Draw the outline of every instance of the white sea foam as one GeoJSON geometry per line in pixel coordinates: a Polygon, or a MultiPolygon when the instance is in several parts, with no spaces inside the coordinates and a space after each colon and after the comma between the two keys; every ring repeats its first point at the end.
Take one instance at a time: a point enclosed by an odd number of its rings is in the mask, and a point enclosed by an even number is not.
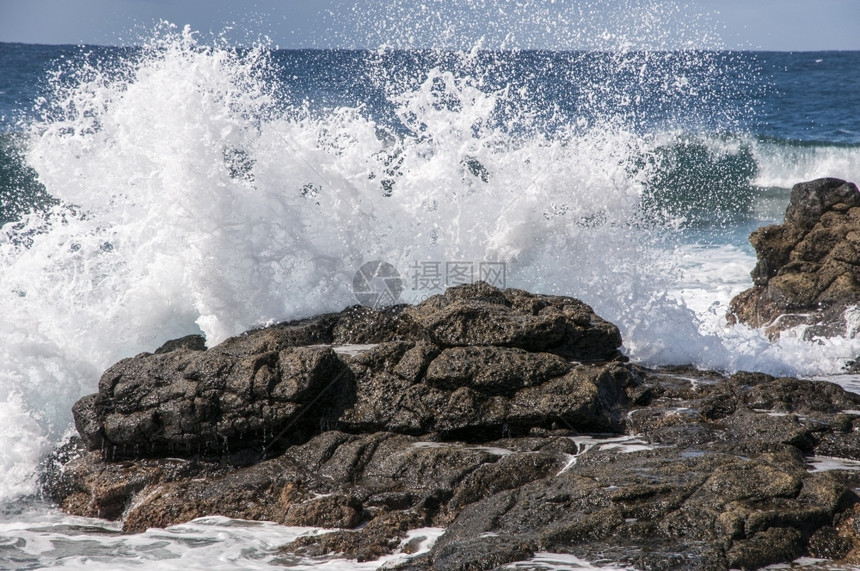
{"type": "Polygon", "coordinates": [[[772,187],[791,188],[795,183],[826,177],[833,177],[856,182],[860,173],[860,145],[799,145],[791,146],[784,142],[759,141],[753,144],[753,150],[758,166],[758,172],[753,182],[760,187],[772,187]]]}
{"type": "Polygon", "coordinates": [[[532,571],[570,571],[574,570],[591,571],[629,571],[634,568],[601,563],[593,563],[571,555],[545,552],[537,552],[531,559],[512,563],[503,566],[498,569],[514,571],[520,569],[532,571]]]}
{"type": "Polygon", "coordinates": [[[331,530],[303,527],[288,527],[269,522],[245,521],[216,516],[202,518],[164,529],[151,529],[139,534],[123,534],[119,523],[87,518],[66,516],[37,503],[26,511],[0,517],[0,565],[4,568],[56,568],[90,570],[108,570],[154,568],[179,571],[194,570],[271,569],[275,566],[297,570],[322,569],[359,571],[376,569],[401,562],[429,550],[444,530],[437,528],[412,529],[401,545],[410,545],[409,555],[398,551],[377,561],[361,562],[340,558],[330,558],[326,560],[300,558],[280,553],[278,548],[300,537],[327,533],[331,530]]]}
{"type": "Polygon", "coordinates": [[[815,472],[838,470],[855,471],[860,470],[860,461],[840,458],[821,456],[814,456],[807,459],[810,466],[810,471],[815,472]]]}

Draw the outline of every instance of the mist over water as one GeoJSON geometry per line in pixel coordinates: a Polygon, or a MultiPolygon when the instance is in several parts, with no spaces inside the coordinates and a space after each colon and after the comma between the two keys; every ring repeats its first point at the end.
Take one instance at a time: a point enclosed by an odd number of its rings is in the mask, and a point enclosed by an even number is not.
{"type": "MultiPolygon", "coordinates": [[[[729,298],[747,287],[754,259],[744,240],[750,229],[781,217],[791,184],[821,175],[852,178],[860,161],[857,145],[809,146],[764,138],[745,128],[755,122],[758,66],[734,53],[660,50],[714,45],[701,20],[679,31],[677,6],[657,2],[600,18],[572,7],[564,21],[502,13],[482,39],[462,27],[457,11],[416,14],[399,4],[390,15],[362,13],[379,49],[370,51],[281,52],[264,45],[242,48],[164,23],[139,49],[93,50],[57,64],[32,118],[20,127],[21,168],[33,170],[45,196],[29,216],[17,209],[0,234],[0,312],[0,498],[32,492],[38,460],[70,430],[70,407],[78,397],[95,391],[101,371],[119,359],[155,349],[166,340],[202,331],[210,347],[253,326],[332,311],[354,304],[353,275],[364,262],[384,259],[400,271],[406,287],[401,300],[411,302],[440,291],[420,287],[415,271],[429,263],[465,262],[504,264],[506,286],[580,298],[622,329],[626,354],[649,365],[688,363],[725,370],[750,369],[792,374],[831,374],[860,352],[856,342],[836,339],[813,346],[790,336],[775,345],[747,327],[724,328],[724,316],[729,298]],[[420,24],[438,32],[439,49],[403,50],[415,45],[408,32],[420,24]],[[547,52],[579,46],[593,51],[547,52]]],[[[482,8],[507,9],[507,3],[481,2],[482,8]]]]}

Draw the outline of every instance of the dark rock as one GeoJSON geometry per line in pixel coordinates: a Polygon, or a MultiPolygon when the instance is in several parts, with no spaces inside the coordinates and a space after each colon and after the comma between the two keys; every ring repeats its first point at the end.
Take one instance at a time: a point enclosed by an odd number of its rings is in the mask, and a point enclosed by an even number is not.
{"type": "MultiPolygon", "coordinates": [[[[98,452],[87,452],[67,462],[52,483],[51,492],[69,513],[114,519],[124,518],[124,531],[141,531],[149,527],[164,527],[211,514],[296,525],[335,528],[353,528],[363,521],[406,509],[420,515],[422,521],[450,521],[460,509],[442,510],[455,493],[460,505],[486,494],[483,484],[499,490],[542,477],[563,465],[564,452],[535,452],[531,442],[520,452],[488,446],[470,446],[459,443],[430,442],[391,433],[352,435],[329,430],[302,445],[289,448],[282,456],[245,467],[230,468],[219,463],[193,459],[146,459],[104,462],[98,452]],[[499,469],[490,468],[501,460],[499,469]]],[[[539,439],[542,446],[551,448],[557,437],[539,439]]]]}
{"type": "Polygon", "coordinates": [[[312,499],[292,506],[287,510],[284,523],[291,526],[311,526],[327,528],[345,528],[350,529],[358,525],[362,519],[362,505],[355,497],[338,494],[334,494],[312,499]]]}
{"type": "MultiPolygon", "coordinates": [[[[860,397],[832,384],[743,372],[729,376],[687,368],[651,370],[617,361],[618,331],[576,300],[476,285],[454,288],[415,307],[360,308],[248,332],[205,350],[192,338],[119,362],[102,375],[98,394],[82,398],[73,409],[82,444],[70,443],[47,466],[45,491],[69,513],[119,519],[128,533],[213,514],[336,530],[302,538],[282,548],[283,553],[312,558],[333,553],[363,561],[417,546],[402,543],[412,529],[433,526],[447,529],[432,549],[402,565],[402,569],[492,569],[546,551],[648,569],[752,569],[809,555],[860,562],[860,477],[847,471],[809,472],[809,455],[859,456],[860,397]]],[[[819,204],[824,214],[848,212],[838,186],[816,203],[808,192],[791,216],[805,225],[819,204]]]]}
{"type": "Polygon", "coordinates": [[[89,449],[104,449],[109,456],[170,455],[186,455],[203,452],[225,453],[240,446],[261,448],[266,435],[293,427],[299,431],[298,421],[322,391],[332,389],[332,383],[348,383],[347,369],[329,347],[284,347],[276,332],[268,332],[238,340],[229,340],[208,351],[178,349],[162,354],[147,354],[122,361],[107,370],[101,378],[98,395],[86,397],[75,405],[76,426],[89,449]]]}
{"type": "MultiPolygon", "coordinates": [[[[810,550],[809,539],[820,529],[825,529],[857,500],[850,483],[828,473],[810,474],[805,469],[805,459],[798,446],[809,449],[808,442],[795,436],[804,432],[804,419],[791,415],[774,416],[747,408],[745,397],[757,403],[770,387],[774,392],[769,400],[775,408],[812,410],[831,409],[848,394],[833,385],[741,373],[714,385],[701,385],[688,392],[674,388],[665,392],[699,397],[684,403],[693,407],[741,388],[728,414],[719,414],[720,423],[707,430],[704,438],[694,442],[677,439],[670,447],[626,454],[592,448],[582,453],[562,472],[502,490],[466,505],[430,555],[472,538],[487,535],[514,537],[538,550],[569,553],[588,558],[605,560],[609,553],[619,562],[655,569],[753,568],[779,561],[789,561],[810,550]],[[817,391],[819,396],[801,405],[792,394],[817,391]]],[[[710,423],[695,409],[678,414],[678,400],[673,407],[657,408],[666,421],[647,425],[652,433],[673,427],[710,423]]],[[[835,430],[846,423],[835,417],[815,430],[835,430]]],[[[475,478],[490,467],[484,467],[469,476],[475,478]]],[[[840,549],[848,545],[848,540],[839,542],[840,549]]]]}
{"type": "Polygon", "coordinates": [[[413,359],[410,346],[402,343],[383,343],[349,361],[356,387],[355,401],[338,420],[340,428],[354,432],[387,430],[417,435],[432,432],[450,433],[458,438],[497,438],[507,433],[523,434],[533,427],[565,426],[576,430],[608,430],[620,427],[620,418],[616,406],[623,393],[624,384],[631,382],[628,370],[616,365],[573,365],[552,354],[526,352],[520,349],[479,346],[446,349],[431,360],[435,351],[421,350],[425,362],[416,366],[427,369],[423,379],[417,382],[410,376],[405,378],[396,371],[413,369],[415,364],[402,365],[405,358],[413,359]],[[389,363],[380,369],[380,363],[389,363]]]}
{"type": "Polygon", "coordinates": [[[313,536],[304,536],[282,547],[281,551],[306,557],[319,557],[335,554],[362,562],[378,559],[393,552],[411,529],[422,527],[426,523],[422,515],[412,511],[398,511],[385,514],[375,518],[360,530],[350,531],[339,531],[313,536]]]}
{"type": "MultiPolygon", "coordinates": [[[[126,501],[128,507],[123,519],[123,531],[128,532],[140,532],[152,527],[165,527],[209,515],[220,515],[242,519],[285,522],[291,496],[284,493],[285,481],[298,482],[299,470],[286,468],[284,462],[268,461],[240,470],[217,473],[213,475],[198,474],[193,477],[164,479],[152,478],[150,483],[126,501]]],[[[130,463],[130,472],[147,461],[130,463]]],[[[325,523],[332,521],[326,518],[325,523]]]]}
{"type": "Polygon", "coordinates": [[[857,432],[860,428],[860,420],[857,416],[837,415],[833,420],[831,431],[824,432],[820,437],[816,449],[817,455],[847,459],[860,460],[860,440],[857,436],[857,432]]]}
{"type": "Polygon", "coordinates": [[[570,363],[558,356],[546,353],[530,353],[525,350],[490,346],[471,346],[446,349],[431,361],[425,375],[425,381],[428,385],[444,389],[454,389],[462,387],[468,387],[488,393],[509,395],[522,388],[540,384],[553,378],[565,375],[571,368],[570,363]]]}
{"type": "MultiPolygon", "coordinates": [[[[99,452],[85,452],[70,459],[49,483],[47,490],[66,512],[82,516],[117,519],[125,515],[133,500],[141,491],[156,483],[180,482],[195,478],[215,478],[225,473],[217,464],[197,459],[188,460],[176,459],[145,459],[134,461],[104,462],[99,452]]],[[[142,529],[159,525],[154,521],[149,521],[142,529]]]]}
{"type": "Polygon", "coordinates": [[[836,511],[845,507],[847,489],[805,474],[800,460],[794,465],[775,464],[767,455],[749,459],[716,454],[684,457],[658,450],[640,453],[630,453],[623,460],[611,454],[589,451],[578,462],[560,475],[535,481],[513,490],[501,492],[467,506],[439,541],[433,553],[445,553],[464,542],[484,536],[514,537],[535,549],[554,552],[568,552],[587,557],[604,556],[618,545],[624,545],[624,560],[647,562],[650,552],[658,548],[675,563],[654,568],[695,569],[706,567],[705,562],[724,561],[715,568],[726,568],[725,556],[734,567],[750,568],[795,558],[806,551],[806,538],[820,528],[830,524],[836,511]],[[695,541],[697,558],[683,553],[695,541]]]}
{"type": "MultiPolygon", "coordinates": [[[[856,482],[838,473],[808,473],[803,449],[812,452],[816,443],[853,430],[854,417],[837,411],[856,397],[831,384],[743,373],[719,380],[711,374],[685,371],[679,376],[617,365],[584,367],[610,377],[618,395],[624,392],[614,367],[627,370],[626,378],[651,387],[654,396],[646,409],[622,402],[633,429],[645,438],[664,437],[662,446],[634,449],[596,444],[577,446],[573,440],[548,433],[471,444],[386,432],[365,434],[325,431],[304,444],[289,447],[281,456],[242,469],[198,460],[139,460],[107,463],[94,451],[66,464],[64,510],[123,518],[126,532],[167,525],[210,514],[341,529],[337,532],[299,539],[282,550],[308,557],[334,553],[361,560],[375,559],[398,549],[410,529],[432,525],[448,528],[433,549],[402,568],[491,569],[543,550],[652,569],[751,569],[808,554],[852,557],[854,542],[860,539],[853,526],[856,482]],[[670,428],[682,432],[692,426],[696,440],[664,438],[670,428]],[[715,401],[732,401],[716,408],[715,401]]],[[[395,367],[415,345],[391,342],[355,357],[357,362],[395,367]]],[[[564,379],[585,366],[580,366],[555,379],[564,379]]]]}
{"type": "Polygon", "coordinates": [[[484,464],[472,472],[457,486],[456,491],[448,505],[457,511],[468,505],[485,497],[499,492],[518,488],[530,482],[548,477],[559,472],[566,463],[564,456],[558,453],[544,452],[537,452],[530,454],[513,454],[502,456],[497,462],[484,464]]]}
{"type": "Polygon", "coordinates": [[[848,392],[834,383],[813,383],[793,378],[778,378],[760,373],[739,372],[715,387],[702,403],[702,413],[710,419],[718,419],[730,414],[741,408],[752,410],[765,410],[777,413],[792,413],[808,415],[818,413],[836,414],[847,409],[857,409],[860,404],[860,396],[848,392]]]}
{"type": "Polygon", "coordinates": [[[405,309],[416,322],[422,325],[433,342],[442,347],[485,345],[520,348],[529,351],[554,353],[568,359],[583,360],[607,360],[617,357],[621,339],[618,328],[595,314],[591,308],[578,300],[569,297],[535,295],[519,290],[509,289],[502,292],[482,282],[448,289],[443,295],[436,295],[416,306],[405,309]]]}
{"type": "Polygon", "coordinates": [[[556,414],[565,422],[588,426],[608,426],[606,409],[619,390],[598,379],[599,393],[583,393],[581,373],[563,382],[578,390],[579,397],[557,411],[544,411],[524,417],[522,406],[508,401],[540,399],[541,386],[572,369],[566,358],[585,360],[615,357],[621,342],[617,329],[594,314],[589,307],[571,298],[533,295],[516,290],[502,291],[483,283],[454,288],[416,307],[399,306],[378,311],[363,307],[252,331],[206,350],[201,336],[191,336],[165,344],[153,354],[145,353],[118,363],[103,374],[97,395],[84,397],[73,409],[77,427],[88,449],[101,449],[110,457],[210,454],[221,455],[241,449],[267,449],[305,440],[318,424],[360,431],[390,430],[414,434],[429,432],[475,430],[500,432],[508,424],[528,431],[530,423],[547,424],[549,414],[556,414]],[[330,348],[332,344],[379,344],[367,354],[341,358],[330,348]],[[525,397],[516,391],[530,389],[525,397]],[[277,443],[266,441],[277,434],[277,443]]]}
{"type": "Polygon", "coordinates": [[[750,241],[756,250],[759,261],[752,273],[754,287],[733,298],[728,321],[745,323],[753,327],[765,327],[769,336],[776,337],[785,329],[802,325],[807,326],[803,334],[807,339],[845,335],[853,336],[856,332],[847,330],[844,315],[846,309],[860,302],[860,285],[855,277],[860,269],[860,193],[855,185],[838,179],[827,178],[794,185],[786,212],[784,224],[762,227],[751,234],[750,241]]]}
{"type": "Polygon", "coordinates": [[[790,203],[786,211],[785,219],[787,223],[807,229],[813,229],[824,213],[832,210],[839,204],[849,207],[860,206],[860,196],[856,187],[852,184],[836,178],[822,178],[814,181],[796,184],[792,189],[790,203]]]}
{"type": "Polygon", "coordinates": [[[774,563],[794,560],[804,552],[801,533],[795,529],[773,527],[754,534],[747,539],[737,540],[727,552],[728,567],[746,570],[758,569],[774,563]]]}
{"type": "Polygon", "coordinates": [[[830,527],[822,527],[811,536],[809,540],[809,552],[812,557],[823,559],[838,560],[846,558],[854,547],[854,541],[850,536],[840,535],[837,529],[830,527]]]}
{"type": "Polygon", "coordinates": [[[354,306],[345,310],[338,315],[336,323],[332,331],[332,342],[338,344],[369,344],[400,340],[422,341],[427,339],[427,334],[412,318],[409,313],[404,311],[405,306],[398,306],[388,307],[378,310],[362,306],[354,306]]]}
{"type": "Polygon", "coordinates": [[[466,539],[447,544],[435,552],[433,559],[433,568],[442,571],[476,571],[488,569],[494,569],[506,563],[528,559],[533,555],[533,550],[528,543],[516,537],[504,536],[486,536],[466,539]]]}
{"type": "Polygon", "coordinates": [[[76,402],[73,406],[72,411],[76,428],[85,446],[90,449],[96,449],[104,445],[103,426],[103,418],[96,406],[99,394],[92,394],[83,397],[76,402]]]}
{"type": "Polygon", "coordinates": [[[189,335],[178,339],[167,341],[160,347],[153,352],[157,354],[167,353],[181,349],[185,349],[193,351],[206,351],[206,345],[205,336],[198,334],[193,335],[189,335]]]}

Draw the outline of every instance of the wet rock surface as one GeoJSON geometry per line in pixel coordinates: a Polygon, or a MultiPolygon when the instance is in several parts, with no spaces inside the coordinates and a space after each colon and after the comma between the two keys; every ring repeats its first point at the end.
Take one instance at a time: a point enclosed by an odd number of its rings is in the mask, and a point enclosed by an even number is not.
{"type": "Polygon", "coordinates": [[[557,420],[607,428],[613,423],[612,414],[602,406],[613,387],[572,372],[568,360],[589,361],[618,358],[621,339],[617,327],[601,319],[588,306],[572,298],[535,295],[516,290],[501,291],[481,282],[451,289],[414,307],[401,306],[379,311],[357,306],[336,314],[260,329],[227,340],[209,350],[201,350],[200,338],[191,337],[169,343],[152,354],[145,353],[113,365],[100,378],[98,393],[82,398],[73,408],[77,428],[88,450],[102,449],[108,457],[186,456],[270,447],[273,435],[279,435],[277,447],[307,440],[322,422],[362,431],[385,430],[414,434],[457,430],[501,431],[504,426],[530,428],[539,415],[546,424],[557,420]],[[562,391],[574,393],[561,408],[541,406],[542,399],[562,391]],[[368,352],[353,356],[336,354],[338,345],[375,344],[368,352]]]}
{"type": "Polygon", "coordinates": [[[98,394],[82,398],[73,411],[82,437],[61,450],[46,474],[46,489],[68,513],[122,520],[127,533],[213,515],[325,528],[332,532],[306,535],[281,549],[286,556],[312,558],[335,553],[365,562],[393,552],[415,553],[407,533],[429,527],[446,529],[432,548],[401,564],[400,569],[493,569],[546,551],[647,569],[752,569],[809,555],[847,565],[860,563],[860,479],[850,470],[814,470],[819,455],[860,460],[860,397],[832,384],[749,373],[729,375],[683,368],[648,370],[618,358],[619,331],[575,300],[475,285],[457,287],[418,306],[377,311],[363,308],[254,331],[206,350],[194,338],[118,363],[103,375],[98,394]]]}
{"type": "Polygon", "coordinates": [[[807,326],[803,334],[808,339],[846,335],[853,336],[858,332],[844,318],[845,310],[860,304],[860,283],[857,278],[860,273],[860,194],[855,184],[834,178],[826,178],[798,184],[793,187],[784,223],[762,227],[752,233],[749,239],[756,251],[758,260],[752,275],[754,286],[734,298],[731,303],[729,318],[754,327],[765,327],[769,336],[777,338],[782,330],[800,325],[807,326]]]}

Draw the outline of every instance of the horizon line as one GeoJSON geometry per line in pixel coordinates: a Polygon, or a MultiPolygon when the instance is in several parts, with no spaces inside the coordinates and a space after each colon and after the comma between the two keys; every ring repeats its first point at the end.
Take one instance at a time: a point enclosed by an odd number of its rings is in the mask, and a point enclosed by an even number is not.
{"type": "MultiPolygon", "coordinates": [[[[646,48],[624,49],[598,48],[553,48],[549,47],[535,48],[487,48],[479,49],[478,53],[511,52],[543,52],[576,53],[588,52],[607,53],[640,52],[727,52],[740,53],[843,53],[860,52],[860,48],[805,48],[799,49],[707,47],[701,48],[680,47],[676,48],[646,48]]],[[[384,46],[374,47],[282,47],[275,43],[265,48],[274,51],[336,51],[369,52],[384,50],[397,52],[422,51],[458,52],[471,51],[472,48],[434,47],[425,47],[393,48],[384,46]]],[[[0,44],[47,47],[136,49],[143,48],[145,44],[110,44],[81,42],[77,43],[61,42],[56,43],[12,41],[0,40],[0,44]]],[[[240,44],[230,47],[241,48],[253,48],[259,46],[240,44]]],[[[204,46],[209,44],[202,42],[204,46]]]]}

